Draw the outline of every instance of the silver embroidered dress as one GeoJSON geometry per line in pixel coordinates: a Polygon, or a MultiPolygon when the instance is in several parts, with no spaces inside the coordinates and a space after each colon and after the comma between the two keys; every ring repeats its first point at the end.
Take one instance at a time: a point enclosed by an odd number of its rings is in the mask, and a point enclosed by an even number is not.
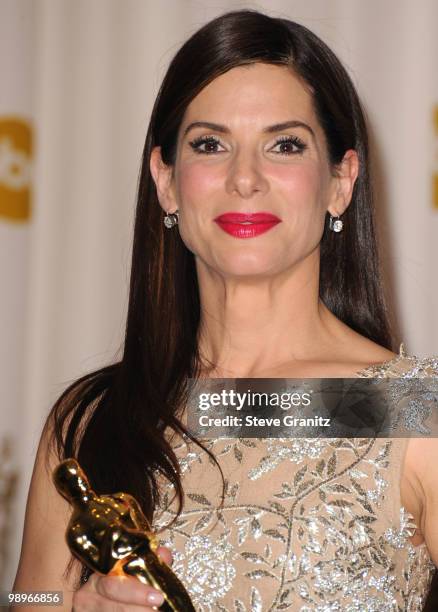
{"type": "MultiPolygon", "coordinates": [[[[154,517],[154,528],[159,531],[160,543],[171,548],[174,558],[173,569],[188,589],[196,609],[202,612],[262,612],[284,610],[303,612],[364,612],[421,611],[435,569],[425,544],[414,546],[410,540],[416,526],[411,515],[402,507],[400,495],[401,467],[409,438],[255,439],[246,438],[209,440],[203,442],[215,454],[224,472],[226,491],[224,506],[219,510],[222,482],[219,471],[204,451],[185,437],[172,443],[181,465],[185,498],[184,509],[177,522],[171,529],[164,528],[175,515],[176,504],[171,485],[163,483],[163,497],[154,517]]],[[[399,356],[389,362],[363,370],[357,377],[426,377],[438,375],[438,358],[420,359],[405,355],[402,344],[399,356]]]]}

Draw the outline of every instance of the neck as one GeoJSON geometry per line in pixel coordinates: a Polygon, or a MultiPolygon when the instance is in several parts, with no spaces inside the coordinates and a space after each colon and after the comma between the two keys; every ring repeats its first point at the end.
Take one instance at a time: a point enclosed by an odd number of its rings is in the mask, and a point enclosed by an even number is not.
{"type": "Polygon", "coordinates": [[[254,277],[222,277],[201,262],[197,262],[201,304],[200,351],[203,360],[215,364],[211,370],[206,369],[207,376],[228,377],[244,377],[259,376],[289,363],[320,359],[332,344],[338,321],[319,299],[319,251],[278,276],[254,277]]]}

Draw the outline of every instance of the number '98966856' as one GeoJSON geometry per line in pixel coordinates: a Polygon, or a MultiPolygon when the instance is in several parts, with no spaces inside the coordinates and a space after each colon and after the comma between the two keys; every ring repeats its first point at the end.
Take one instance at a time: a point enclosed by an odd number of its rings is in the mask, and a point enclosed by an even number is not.
{"type": "Polygon", "coordinates": [[[28,591],[24,592],[14,591],[8,591],[6,592],[0,592],[0,606],[38,605],[62,605],[63,601],[63,595],[62,591],[28,591]]]}

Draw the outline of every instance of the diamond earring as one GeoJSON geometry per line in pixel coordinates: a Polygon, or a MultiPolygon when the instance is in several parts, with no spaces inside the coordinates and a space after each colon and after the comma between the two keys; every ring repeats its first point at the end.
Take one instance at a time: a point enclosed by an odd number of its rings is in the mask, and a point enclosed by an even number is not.
{"type": "Polygon", "coordinates": [[[341,232],[343,228],[343,221],[339,219],[339,216],[336,216],[336,218],[331,215],[330,214],[329,229],[337,233],[341,232]]]}
{"type": "Polygon", "coordinates": [[[171,229],[173,227],[178,224],[179,218],[179,214],[178,210],[173,213],[166,213],[165,218],[164,216],[163,222],[165,226],[167,229],[171,229]]]}

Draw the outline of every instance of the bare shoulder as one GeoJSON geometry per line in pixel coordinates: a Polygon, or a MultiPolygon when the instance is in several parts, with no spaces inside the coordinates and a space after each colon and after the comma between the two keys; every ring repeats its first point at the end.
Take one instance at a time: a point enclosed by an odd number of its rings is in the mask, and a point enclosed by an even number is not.
{"type": "Polygon", "coordinates": [[[324,307],[323,312],[323,317],[326,327],[329,331],[329,336],[326,341],[324,350],[331,361],[346,364],[354,371],[389,361],[397,357],[397,353],[383,346],[351,328],[337,317],[330,311],[324,307]]]}
{"type": "Polygon", "coordinates": [[[336,331],[326,349],[326,359],[333,364],[333,370],[338,371],[345,377],[352,376],[368,368],[389,362],[398,358],[398,354],[391,350],[358,333],[347,326],[340,321],[336,331]]]}
{"type": "Polygon", "coordinates": [[[389,361],[399,356],[399,354],[368,339],[369,338],[364,338],[363,346],[359,347],[363,350],[362,362],[371,365],[373,365],[389,361]]]}
{"type": "Polygon", "coordinates": [[[45,590],[52,591],[64,591],[64,609],[70,609],[75,586],[79,577],[79,564],[75,562],[68,578],[64,573],[72,557],[65,541],[65,534],[71,513],[69,505],[56,490],[52,480],[52,472],[58,461],[56,454],[51,448],[51,435],[50,426],[46,425],[40,440],[28,496],[20,561],[13,589],[19,591],[45,590]]]}
{"type": "Polygon", "coordinates": [[[371,341],[371,345],[366,344],[362,346],[357,346],[357,353],[352,354],[351,361],[347,361],[351,370],[351,372],[357,375],[368,370],[372,371],[377,368],[386,366],[399,359],[399,354],[396,353],[371,341]]]}

